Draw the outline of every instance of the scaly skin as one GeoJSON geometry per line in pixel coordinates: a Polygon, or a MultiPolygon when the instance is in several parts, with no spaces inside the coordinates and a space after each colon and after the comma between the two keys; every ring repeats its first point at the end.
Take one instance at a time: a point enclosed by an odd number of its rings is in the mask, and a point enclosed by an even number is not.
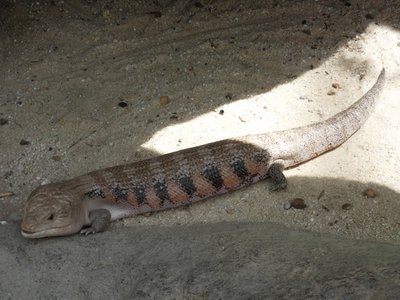
{"type": "Polygon", "coordinates": [[[111,221],[133,215],[182,206],[219,194],[235,190],[268,177],[272,178],[274,185],[273,190],[286,189],[287,181],[281,170],[298,165],[339,146],[357,131],[366,120],[377,102],[385,81],[384,68],[373,87],[360,99],[347,109],[324,121],[306,126],[283,131],[247,136],[224,140],[187,149],[142,161],[95,171],[73,179],[41,186],[32,192],[26,203],[22,225],[22,235],[29,238],[37,238],[67,235],[79,232],[88,234],[103,231],[111,221]]]}

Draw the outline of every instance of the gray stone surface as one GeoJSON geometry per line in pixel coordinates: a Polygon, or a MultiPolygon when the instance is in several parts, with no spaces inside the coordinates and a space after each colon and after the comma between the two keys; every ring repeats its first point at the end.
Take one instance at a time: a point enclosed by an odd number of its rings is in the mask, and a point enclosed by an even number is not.
{"type": "Polygon", "coordinates": [[[400,246],[345,239],[333,236],[288,229],[280,225],[269,223],[260,224],[226,223],[170,227],[144,226],[114,229],[97,235],[85,237],[77,235],[64,238],[56,238],[33,241],[21,238],[17,223],[10,223],[0,226],[0,294],[2,299],[264,299],[272,298],[293,299],[396,299],[400,293],[400,246]]]}

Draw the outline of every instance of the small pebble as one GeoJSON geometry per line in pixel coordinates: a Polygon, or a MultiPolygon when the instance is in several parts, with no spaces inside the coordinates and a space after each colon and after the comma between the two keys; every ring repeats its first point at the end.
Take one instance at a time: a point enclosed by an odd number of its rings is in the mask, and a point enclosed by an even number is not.
{"type": "Polygon", "coordinates": [[[126,102],[122,101],[121,100],[118,104],[119,107],[124,108],[128,106],[128,104],[126,102]]]}
{"type": "Polygon", "coordinates": [[[365,15],[365,18],[370,20],[374,19],[374,16],[373,15],[368,13],[368,14],[365,15]]]}
{"type": "Polygon", "coordinates": [[[229,100],[232,100],[233,98],[233,97],[232,93],[229,93],[225,95],[225,98],[229,100]]]}
{"type": "Polygon", "coordinates": [[[173,120],[177,120],[178,118],[178,117],[177,113],[173,113],[171,117],[170,115],[170,119],[173,120]]]}
{"type": "Polygon", "coordinates": [[[334,83],[333,82],[332,87],[336,89],[340,87],[339,83],[334,83]]]}
{"type": "Polygon", "coordinates": [[[8,120],[4,118],[0,118],[0,126],[8,124],[8,120]]]}
{"type": "Polygon", "coordinates": [[[289,202],[285,202],[287,203],[284,203],[283,207],[285,210],[289,210],[291,207],[291,203],[289,202]]]}
{"type": "Polygon", "coordinates": [[[353,208],[353,205],[350,203],[346,203],[341,206],[343,210],[351,210],[349,209],[353,208]]]}
{"type": "Polygon", "coordinates": [[[337,93],[333,90],[331,90],[327,92],[327,95],[331,96],[336,94],[337,93]]]}
{"type": "Polygon", "coordinates": [[[162,106],[166,106],[169,102],[169,97],[164,95],[165,96],[160,96],[160,103],[162,106]]]}
{"type": "Polygon", "coordinates": [[[332,226],[338,223],[338,220],[334,220],[336,221],[330,222],[327,224],[330,226],[332,226]]]}
{"type": "Polygon", "coordinates": [[[6,225],[7,223],[7,221],[2,221],[4,220],[0,221],[1,226],[2,225],[6,225]]]}
{"type": "Polygon", "coordinates": [[[30,142],[24,139],[21,139],[19,143],[21,145],[29,145],[30,143],[30,142]]]}
{"type": "Polygon", "coordinates": [[[224,114],[224,110],[222,109],[220,109],[219,112],[220,115],[223,115],[224,114]]]}
{"type": "Polygon", "coordinates": [[[291,207],[295,208],[296,209],[303,209],[307,207],[307,205],[306,205],[304,200],[301,198],[294,198],[296,199],[292,199],[290,202],[291,207]]]}
{"type": "Polygon", "coordinates": [[[375,198],[377,195],[378,194],[376,190],[372,188],[367,188],[363,193],[363,195],[367,197],[368,198],[375,198]]]}
{"type": "Polygon", "coordinates": [[[162,17],[162,13],[159,11],[153,11],[149,12],[146,12],[146,14],[153,15],[155,19],[156,18],[160,18],[162,17]]]}

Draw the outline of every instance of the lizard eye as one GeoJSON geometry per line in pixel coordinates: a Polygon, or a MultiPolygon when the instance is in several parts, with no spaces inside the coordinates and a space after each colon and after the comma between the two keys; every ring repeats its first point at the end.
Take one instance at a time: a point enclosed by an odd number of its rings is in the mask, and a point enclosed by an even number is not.
{"type": "Polygon", "coordinates": [[[47,220],[52,221],[54,218],[54,214],[53,213],[48,216],[47,220]]]}

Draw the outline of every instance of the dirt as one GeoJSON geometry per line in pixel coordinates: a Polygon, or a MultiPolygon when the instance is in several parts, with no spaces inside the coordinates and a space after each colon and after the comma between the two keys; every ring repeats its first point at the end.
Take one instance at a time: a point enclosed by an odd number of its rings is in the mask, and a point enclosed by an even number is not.
{"type": "Polygon", "coordinates": [[[263,182],[242,190],[184,208],[123,220],[125,226],[174,225],[185,226],[198,223],[237,222],[273,222],[297,229],[304,229],[358,239],[400,243],[399,127],[398,118],[400,111],[398,103],[400,91],[398,66],[400,61],[399,7],[396,1],[167,1],[10,1],[2,2],[0,13],[0,52],[1,64],[0,85],[0,194],[10,192],[0,199],[0,221],[20,221],[25,199],[34,188],[41,184],[63,180],[100,168],[133,161],[233,136],[292,128],[325,119],[349,106],[371,87],[382,67],[387,69],[387,83],[380,103],[363,128],[340,148],[287,172],[289,187],[284,193],[269,193],[269,183],[263,182]],[[302,208],[287,207],[296,197],[303,200],[302,208]],[[369,197],[364,191],[370,187],[375,197],[369,197]]]}

